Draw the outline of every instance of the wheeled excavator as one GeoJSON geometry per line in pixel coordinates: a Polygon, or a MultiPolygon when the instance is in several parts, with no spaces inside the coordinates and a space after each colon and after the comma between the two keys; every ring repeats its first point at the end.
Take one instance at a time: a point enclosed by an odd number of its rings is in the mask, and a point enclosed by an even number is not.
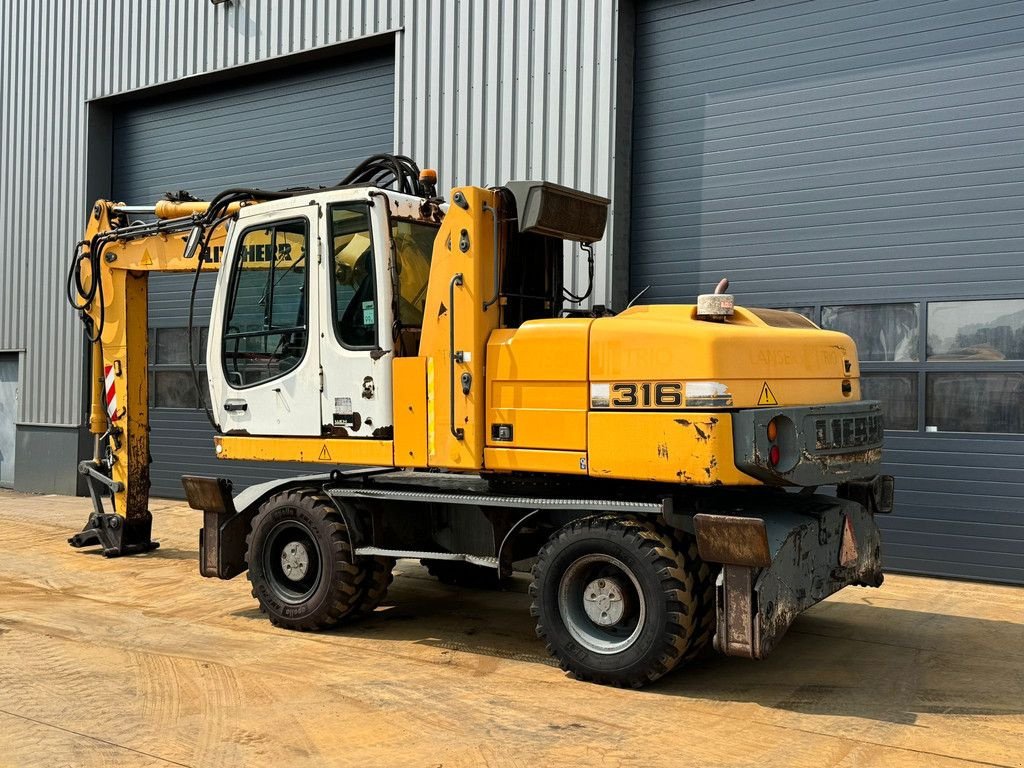
{"type": "Polygon", "coordinates": [[[91,352],[91,429],[97,450],[79,466],[93,495],[94,512],[72,546],[100,546],[108,557],[152,550],[148,472],[147,278],[154,272],[217,272],[205,361],[214,452],[222,460],[319,463],[323,472],[264,482],[235,493],[228,477],[183,476],[188,503],[203,514],[198,565],[203,576],[228,580],[246,571],[261,610],[279,627],[312,631],[365,616],[384,600],[396,558],[418,558],[460,584],[487,574],[495,584],[530,565],[530,594],[539,636],[564,669],[587,681],[637,688],[710,650],[759,660],[771,652],[797,614],[847,585],[880,586],[883,577],[876,515],[892,511],[893,478],[880,474],[883,421],[879,402],[861,400],[856,344],[791,312],[737,306],[724,283],[692,305],[636,305],[617,313],[587,303],[562,284],[566,244],[587,257],[593,287],[593,246],[605,232],[609,200],[544,181],[514,181],[498,187],[459,186],[438,197],[435,174],[401,156],[371,157],[337,186],[290,190],[230,189],[204,202],[181,196],[144,207],[96,201],[69,271],[68,295],[84,322],[91,352]]]}

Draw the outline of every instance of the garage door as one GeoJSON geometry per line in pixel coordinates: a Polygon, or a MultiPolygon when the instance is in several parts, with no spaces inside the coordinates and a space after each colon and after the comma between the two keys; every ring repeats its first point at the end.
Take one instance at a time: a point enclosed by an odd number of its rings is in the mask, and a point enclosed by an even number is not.
{"type": "MultiPolygon", "coordinates": [[[[236,85],[219,85],[180,96],[121,106],[114,117],[113,199],[139,204],[155,201],[171,190],[186,190],[199,197],[208,197],[229,186],[252,186],[275,189],[297,186],[335,184],[368,155],[393,150],[394,74],[393,53],[362,53],[358,60],[306,67],[301,71],[246,79],[236,85]]],[[[151,446],[153,495],[181,498],[180,474],[187,472],[231,477],[237,488],[275,477],[310,470],[300,465],[279,466],[215,461],[212,446],[213,431],[198,406],[187,363],[187,320],[191,276],[155,275],[150,280],[151,446]]],[[[204,347],[213,289],[212,280],[204,278],[197,298],[197,359],[205,361],[204,347]]]]}
{"type": "Polygon", "coordinates": [[[727,275],[741,304],[794,307],[824,325],[847,331],[858,340],[867,395],[884,400],[887,410],[887,469],[898,477],[898,513],[883,521],[889,567],[906,571],[1024,583],[1024,216],[1024,8],[1021,3],[978,0],[859,2],[852,0],[701,0],[645,3],[638,8],[634,118],[631,290],[649,287],[643,301],[689,301],[727,275]]]}

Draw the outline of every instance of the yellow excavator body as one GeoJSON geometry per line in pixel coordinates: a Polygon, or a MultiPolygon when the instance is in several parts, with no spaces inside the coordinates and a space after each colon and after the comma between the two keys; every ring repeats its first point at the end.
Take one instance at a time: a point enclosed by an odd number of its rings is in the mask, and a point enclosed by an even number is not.
{"type": "Polygon", "coordinates": [[[219,459],[319,465],[324,472],[272,479],[235,492],[229,477],[182,476],[190,506],[203,512],[198,565],[203,576],[230,579],[247,570],[260,606],[277,626],[309,631],[372,612],[385,596],[395,558],[418,558],[438,577],[471,584],[484,570],[494,585],[512,573],[514,564],[534,559],[531,609],[538,631],[563,668],[592,681],[637,688],[711,647],[730,655],[765,658],[797,614],[846,585],[881,585],[880,537],[873,515],[892,511],[893,478],[879,474],[883,422],[879,402],[862,401],[857,351],[849,335],[823,330],[792,311],[736,307],[724,281],[693,305],[644,305],[616,312],[584,307],[595,285],[593,244],[604,235],[609,200],[545,182],[508,182],[502,188],[456,187],[446,202],[436,195],[436,174],[420,171],[408,157],[370,157],[336,187],[278,191],[228,189],[209,201],[167,200],[145,208],[99,200],[68,272],[68,299],[83,319],[91,349],[93,459],[81,462],[95,510],[72,546],[101,546],[106,557],[154,550],[149,499],[148,273],[187,272],[218,271],[201,374],[193,351],[193,311],[189,309],[189,355],[197,391],[205,374],[215,454],[219,459]],[[588,256],[589,287],[578,295],[564,287],[562,272],[567,243],[588,256]],[[835,486],[835,496],[814,493],[820,486],[835,486]]]}
{"type": "MultiPolygon", "coordinates": [[[[788,485],[785,466],[797,467],[809,453],[874,445],[881,417],[853,415],[844,439],[841,424],[810,422],[806,413],[786,417],[784,435],[747,451],[738,448],[761,439],[766,428],[750,413],[859,403],[860,387],[855,344],[846,334],[823,330],[794,313],[736,307],[723,315],[702,316],[697,305],[642,305],[614,315],[560,316],[551,292],[530,316],[509,320],[518,294],[503,285],[528,256],[510,246],[522,224],[501,190],[467,186],[453,189],[445,210],[433,203],[433,251],[385,273],[393,283],[396,329],[406,317],[423,318],[416,327],[396,330],[394,348],[379,348],[390,369],[391,423],[371,436],[356,436],[329,424],[308,433],[282,435],[254,420],[245,430],[223,430],[213,438],[218,459],[387,467],[483,474],[534,473],[695,486],[788,485]],[[776,443],[779,456],[765,464],[776,443]]],[[[372,254],[382,249],[374,230],[330,232],[324,254],[317,239],[258,226],[269,216],[295,216],[295,203],[235,201],[217,208],[217,222],[209,222],[211,203],[162,201],[153,208],[159,223],[138,234],[119,212],[123,205],[99,200],[90,219],[83,254],[76,279],[88,286],[98,268],[101,289],[82,311],[90,328],[100,328],[93,350],[92,433],[109,438],[108,466],[115,511],[127,518],[148,516],[148,407],[146,277],[151,271],[195,271],[244,262],[247,270],[324,269],[337,290],[352,291],[372,276],[372,254]],[[204,243],[190,252],[191,224],[205,219],[204,243]],[[244,244],[226,232],[234,221],[247,226],[244,244]]],[[[568,229],[596,231],[585,207],[547,206],[569,220],[568,229]]],[[[556,216],[535,206],[533,228],[548,235],[563,226],[556,216]]],[[[392,226],[391,252],[416,247],[414,235],[392,226]]],[[[881,452],[872,447],[857,453],[856,460],[873,469],[881,452]]],[[[315,210],[334,210],[331,194],[322,193],[307,202],[315,210]]],[[[402,222],[409,203],[395,197],[387,214],[402,222]]],[[[554,250],[535,238],[530,244],[548,248],[548,265],[559,260],[561,239],[554,250]]],[[[212,355],[209,375],[217,376],[221,356],[212,355]]]]}

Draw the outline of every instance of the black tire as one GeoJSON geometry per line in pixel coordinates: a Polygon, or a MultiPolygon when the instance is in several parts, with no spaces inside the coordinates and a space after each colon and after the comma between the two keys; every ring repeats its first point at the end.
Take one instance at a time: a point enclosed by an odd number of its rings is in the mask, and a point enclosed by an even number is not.
{"type": "Polygon", "coordinates": [[[446,585],[480,589],[494,590],[502,588],[502,581],[499,577],[496,569],[463,561],[432,559],[421,559],[421,564],[427,569],[428,573],[446,585]]]}
{"type": "Polygon", "coordinates": [[[396,561],[392,558],[374,556],[360,559],[360,564],[364,567],[365,575],[358,604],[357,611],[362,615],[370,614],[379,606],[384,599],[394,578],[393,569],[396,561]]]}
{"type": "Polygon", "coordinates": [[[669,537],[647,522],[615,516],[599,516],[575,520],[553,535],[540,552],[533,571],[531,614],[537,618],[537,633],[563,669],[583,680],[616,686],[638,688],[668,673],[685,657],[695,639],[696,584],[694,574],[669,537]]]}
{"type": "Polygon", "coordinates": [[[702,657],[710,653],[713,636],[716,629],[716,584],[721,565],[708,563],[700,558],[695,537],[691,534],[673,529],[672,536],[676,549],[683,557],[686,569],[694,575],[696,604],[694,636],[689,648],[681,660],[681,665],[702,657]]]}
{"type": "Polygon", "coordinates": [[[367,593],[364,587],[365,569],[354,562],[347,529],[343,518],[329,498],[316,489],[293,489],[273,496],[263,504],[253,522],[247,541],[248,578],[252,586],[252,593],[273,624],[290,629],[308,631],[333,626],[356,611],[367,593]]]}

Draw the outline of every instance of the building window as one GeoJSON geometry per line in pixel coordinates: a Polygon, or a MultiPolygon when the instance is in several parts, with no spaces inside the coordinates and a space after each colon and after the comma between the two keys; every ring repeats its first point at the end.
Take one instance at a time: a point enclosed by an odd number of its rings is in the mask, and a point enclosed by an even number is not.
{"type": "Polygon", "coordinates": [[[893,430],[918,430],[918,375],[912,372],[904,373],[886,373],[868,372],[861,375],[861,388],[862,398],[866,400],[877,400],[883,403],[885,428],[893,430]]]}
{"type": "Polygon", "coordinates": [[[1003,433],[1024,433],[1024,372],[1001,373],[995,372],[926,373],[927,388],[926,401],[927,424],[931,431],[948,432],[1003,433]]]}
{"type": "Polygon", "coordinates": [[[880,304],[822,306],[822,327],[843,332],[852,337],[856,343],[861,361],[911,362],[919,360],[919,341],[920,307],[919,303],[890,303],[880,304]]]}
{"type": "Polygon", "coordinates": [[[207,328],[193,328],[193,345],[199,379],[201,400],[197,397],[188,356],[188,328],[151,328],[149,332],[149,400],[151,408],[171,408],[196,409],[208,404],[209,398],[206,374],[205,357],[207,338],[207,328]]]}
{"type": "Polygon", "coordinates": [[[820,327],[845,332],[856,342],[860,361],[862,398],[882,401],[887,429],[901,431],[1024,434],[1024,299],[1018,298],[976,300],[947,300],[791,307],[778,307],[800,313],[813,321],[820,314],[820,327]]]}
{"type": "Polygon", "coordinates": [[[1024,300],[995,300],[991,301],[967,301],[931,302],[928,306],[927,357],[929,361],[957,362],[962,361],[1024,361],[1024,300]]]}

